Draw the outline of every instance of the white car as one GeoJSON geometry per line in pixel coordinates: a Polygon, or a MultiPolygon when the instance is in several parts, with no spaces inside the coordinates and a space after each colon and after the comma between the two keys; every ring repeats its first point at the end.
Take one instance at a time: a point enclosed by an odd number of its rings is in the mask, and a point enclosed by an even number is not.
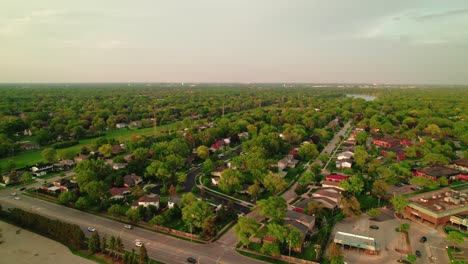
{"type": "Polygon", "coordinates": [[[16,196],[14,199],[16,200],[20,200],[20,197],[16,196]]]}
{"type": "Polygon", "coordinates": [[[89,226],[87,230],[90,232],[95,232],[96,229],[95,228],[90,226],[90,228],[89,226]]]}
{"type": "Polygon", "coordinates": [[[18,193],[14,192],[10,194],[13,196],[16,196],[17,194],[18,193]]]}
{"type": "Polygon", "coordinates": [[[130,225],[124,225],[124,228],[128,229],[132,229],[132,226],[130,225]]]}
{"type": "Polygon", "coordinates": [[[141,241],[137,239],[135,242],[135,244],[137,247],[141,247],[142,246],[142,242],[141,241]]]}

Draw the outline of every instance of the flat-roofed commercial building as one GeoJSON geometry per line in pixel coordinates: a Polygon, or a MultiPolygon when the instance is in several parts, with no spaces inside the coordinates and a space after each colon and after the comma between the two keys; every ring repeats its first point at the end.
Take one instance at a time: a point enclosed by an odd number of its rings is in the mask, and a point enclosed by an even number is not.
{"type": "Polygon", "coordinates": [[[431,223],[435,228],[440,225],[444,225],[450,221],[452,216],[468,214],[468,188],[461,190],[453,190],[449,188],[445,188],[440,190],[420,194],[410,197],[408,206],[404,209],[405,216],[417,221],[431,223]]]}

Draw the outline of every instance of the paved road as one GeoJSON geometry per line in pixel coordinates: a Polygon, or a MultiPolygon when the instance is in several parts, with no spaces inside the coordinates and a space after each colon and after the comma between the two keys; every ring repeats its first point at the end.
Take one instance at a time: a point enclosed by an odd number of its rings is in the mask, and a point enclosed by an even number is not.
{"type": "MultiPolygon", "coordinates": [[[[335,149],[337,145],[340,141],[340,136],[344,136],[350,127],[351,121],[348,121],[344,126],[334,137],[321,152],[320,155],[328,153],[332,153],[335,149]]],[[[297,182],[292,185],[290,189],[289,189],[281,195],[288,203],[288,204],[294,200],[297,196],[298,195],[294,192],[295,188],[299,185],[298,184],[297,182]]],[[[313,161],[313,163],[317,163],[323,166],[323,164],[318,158],[313,161]]],[[[332,158],[331,156],[330,159],[332,158]]]]}
{"type": "Polygon", "coordinates": [[[219,241],[209,244],[197,244],[142,229],[136,228],[129,230],[125,229],[122,224],[117,222],[86,213],[73,209],[26,196],[20,195],[21,200],[15,200],[10,194],[13,190],[2,190],[0,193],[0,202],[4,209],[15,207],[30,211],[52,218],[79,225],[88,235],[87,226],[93,226],[102,235],[121,237],[126,249],[134,248],[135,239],[139,239],[146,245],[150,257],[165,263],[186,263],[187,257],[199,258],[200,263],[265,263],[245,257],[237,253],[234,248],[237,240],[232,231],[227,232],[219,241]]]}

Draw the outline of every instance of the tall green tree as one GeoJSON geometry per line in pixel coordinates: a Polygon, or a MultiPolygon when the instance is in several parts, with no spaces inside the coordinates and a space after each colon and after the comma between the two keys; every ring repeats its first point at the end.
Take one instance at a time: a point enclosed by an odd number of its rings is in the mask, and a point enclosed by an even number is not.
{"type": "Polygon", "coordinates": [[[147,250],[144,244],[140,247],[139,256],[139,262],[137,263],[141,264],[145,264],[148,263],[149,259],[148,255],[147,250]]]}
{"type": "Polygon", "coordinates": [[[213,211],[212,213],[211,207],[208,203],[204,201],[199,201],[197,200],[192,202],[192,204],[184,206],[182,209],[182,218],[185,223],[190,224],[197,228],[202,228],[205,222],[211,220],[214,216],[213,211]]]}
{"type": "Polygon", "coordinates": [[[248,246],[250,242],[249,239],[251,236],[255,234],[257,230],[260,225],[254,218],[244,217],[238,218],[238,222],[234,228],[234,232],[240,241],[244,246],[248,246]]]}
{"type": "Polygon", "coordinates": [[[352,193],[356,195],[360,194],[364,189],[364,181],[361,175],[354,175],[352,176],[346,180],[341,181],[339,184],[340,187],[347,191],[352,193]]]}
{"type": "Polygon", "coordinates": [[[52,148],[45,148],[41,153],[43,158],[48,162],[51,163],[56,160],[57,153],[56,149],[52,148]]]}
{"type": "Polygon", "coordinates": [[[391,200],[392,204],[394,208],[397,212],[402,213],[404,209],[409,203],[408,199],[402,195],[395,195],[391,200]]]}
{"type": "Polygon", "coordinates": [[[97,231],[93,233],[88,241],[88,251],[90,254],[94,254],[101,251],[100,244],[100,238],[98,233],[97,231]]]}
{"type": "Polygon", "coordinates": [[[256,209],[259,210],[259,214],[263,217],[271,218],[274,223],[282,223],[283,220],[286,214],[287,204],[283,197],[277,196],[271,196],[267,199],[260,200],[257,202],[257,206],[256,209]]]}

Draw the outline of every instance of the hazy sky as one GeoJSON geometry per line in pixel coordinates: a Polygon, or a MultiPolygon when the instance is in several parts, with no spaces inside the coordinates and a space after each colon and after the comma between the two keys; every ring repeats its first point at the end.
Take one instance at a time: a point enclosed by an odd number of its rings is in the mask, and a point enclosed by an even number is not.
{"type": "Polygon", "coordinates": [[[108,0],[56,0],[2,0],[0,4],[0,82],[214,82],[333,82],[434,83],[468,84],[468,0],[463,0],[223,0],[136,0],[130,1],[108,0]]]}

